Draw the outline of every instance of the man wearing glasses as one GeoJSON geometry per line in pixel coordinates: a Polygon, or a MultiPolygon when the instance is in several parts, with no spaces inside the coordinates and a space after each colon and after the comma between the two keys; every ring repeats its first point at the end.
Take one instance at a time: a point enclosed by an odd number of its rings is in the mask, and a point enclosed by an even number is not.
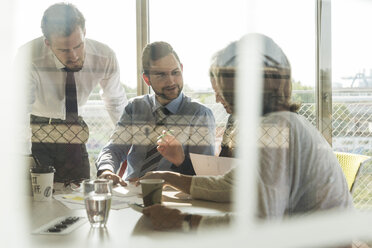
{"type": "Polygon", "coordinates": [[[205,106],[193,100],[182,93],[183,85],[183,66],[178,56],[171,46],[165,42],[154,42],[145,47],[142,56],[143,78],[155,93],[132,98],[125,109],[117,126],[108,143],[102,150],[96,162],[98,176],[111,179],[116,183],[125,184],[121,177],[115,174],[118,170],[122,162],[126,160],[127,164],[126,179],[132,179],[142,177],[147,171],[161,170],[175,171],[184,174],[195,175],[189,156],[189,152],[210,155],[214,154],[215,123],[212,111],[205,106]],[[167,155],[168,161],[159,153],[157,142],[165,133],[171,133],[183,146],[182,157],[173,158],[167,155]]]}

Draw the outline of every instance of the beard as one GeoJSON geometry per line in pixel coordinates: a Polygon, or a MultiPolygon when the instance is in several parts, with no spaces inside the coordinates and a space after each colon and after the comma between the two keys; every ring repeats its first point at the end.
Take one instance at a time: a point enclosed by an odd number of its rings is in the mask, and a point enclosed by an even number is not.
{"type": "Polygon", "coordinates": [[[81,70],[83,67],[84,63],[84,59],[79,59],[79,60],[75,62],[69,61],[66,62],[65,67],[70,71],[76,72],[81,70]]]}
{"type": "Polygon", "coordinates": [[[83,67],[85,60],[86,53],[87,52],[83,51],[82,56],[81,55],[77,61],[75,61],[67,60],[65,64],[64,64],[67,69],[74,72],[80,71],[83,67]]]}
{"type": "Polygon", "coordinates": [[[156,96],[157,94],[157,96],[167,100],[172,100],[177,98],[180,94],[183,88],[178,85],[176,85],[176,87],[178,90],[177,95],[176,93],[176,97],[174,94],[169,94],[165,93],[167,92],[167,87],[162,88],[161,91],[155,91],[153,87],[154,94],[155,93],[156,96]]]}

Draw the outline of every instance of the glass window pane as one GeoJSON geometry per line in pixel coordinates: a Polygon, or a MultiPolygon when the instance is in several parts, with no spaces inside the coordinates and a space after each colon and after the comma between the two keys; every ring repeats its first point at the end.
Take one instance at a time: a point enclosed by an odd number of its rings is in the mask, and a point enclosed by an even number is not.
{"type": "MultiPolygon", "coordinates": [[[[215,1],[211,0],[199,1],[195,0],[187,1],[160,0],[158,1],[150,1],[150,42],[162,40],[170,43],[177,52],[184,66],[184,72],[185,92],[189,95],[198,99],[209,106],[213,111],[219,128],[223,128],[227,116],[222,106],[215,103],[214,95],[209,81],[208,70],[211,58],[214,53],[231,42],[238,39],[247,32],[246,0],[232,0],[227,5],[225,1],[215,1]],[[173,9],[181,10],[183,11],[169,11],[173,9]]],[[[292,66],[292,72],[294,83],[293,99],[302,102],[301,115],[303,115],[315,125],[314,89],[315,85],[315,48],[314,1],[300,2],[299,1],[257,1],[257,17],[259,21],[255,24],[257,31],[272,37],[286,52],[292,66]],[[296,11],[289,11],[289,9],[296,9],[296,11]],[[283,11],[275,11],[280,8],[283,11]]],[[[217,134],[223,135],[221,130],[217,134]]]]}
{"type": "Polygon", "coordinates": [[[171,44],[178,54],[183,65],[184,77],[184,92],[189,96],[197,99],[212,109],[216,120],[217,128],[217,133],[216,154],[219,154],[219,147],[227,118],[227,114],[221,104],[216,104],[214,93],[211,86],[209,76],[209,68],[212,55],[220,49],[227,45],[231,42],[238,39],[244,34],[246,29],[245,9],[245,0],[233,0],[226,4],[226,1],[205,0],[201,1],[196,0],[184,1],[160,0],[160,1],[149,1],[150,19],[150,42],[159,41],[165,41],[171,44]]]}
{"type": "Polygon", "coordinates": [[[298,114],[301,114],[315,126],[316,124],[315,99],[315,16],[315,1],[294,1],[290,0],[280,1],[267,1],[257,1],[257,22],[255,23],[258,32],[265,34],[272,38],[285,52],[291,65],[292,81],[293,92],[292,93],[293,100],[302,104],[298,114]]]}
{"type": "MultiPolygon", "coordinates": [[[[372,6],[372,2],[360,0],[341,0],[332,2],[332,56],[333,118],[333,136],[332,143],[335,151],[345,152],[363,155],[372,155],[372,61],[371,63],[372,51],[371,47],[372,41],[372,37],[369,27],[372,20],[370,13],[372,6]]],[[[372,178],[372,163],[365,163],[361,169],[353,188],[353,192],[354,202],[357,208],[364,209],[372,209],[372,191],[370,185],[372,178]]]]}

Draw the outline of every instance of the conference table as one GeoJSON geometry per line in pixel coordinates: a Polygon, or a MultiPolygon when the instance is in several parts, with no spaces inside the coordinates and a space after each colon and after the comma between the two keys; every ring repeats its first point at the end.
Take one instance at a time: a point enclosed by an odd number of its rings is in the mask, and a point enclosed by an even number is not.
{"type": "MultiPolygon", "coordinates": [[[[90,223],[87,221],[83,224],[71,232],[65,235],[51,234],[46,235],[38,234],[32,234],[33,231],[59,217],[68,216],[79,216],[86,217],[85,209],[70,209],[57,200],[53,199],[48,202],[40,202],[34,201],[29,195],[29,206],[30,227],[29,244],[33,247],[117,247],[123,247],[123,244],[128,244],[124,247],[136,247],[135,243],[140,240],[150,242],[154,239],[166,239],[170,233],[180,233],[180,235],[190,235],[190,233],[184,233],[180,230],[172,231],[157,231],[153,229],[150,219],[129,207],[118,210],[111,209],[106,228],[91,228],[90,223]]],[[[222,214],[231,211],[231,205],[229,204],[198,200],[191,199],[189,195],[182,193],[170,188],[163,190],[162,204],[170,207],[179,209],[184,212],[202,214],[222,214]]]]}

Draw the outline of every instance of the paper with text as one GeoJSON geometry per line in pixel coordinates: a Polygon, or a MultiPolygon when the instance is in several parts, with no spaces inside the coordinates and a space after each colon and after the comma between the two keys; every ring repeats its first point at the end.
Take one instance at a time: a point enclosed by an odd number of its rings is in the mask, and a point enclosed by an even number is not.
{"type": "Polygon", "coordinates": [[[190,153],[190,156],[196,175],[210,175],[212,176],[223,175],[235,166],[236,160],[235,158],[221,157],[213,156],[198,154],[190,153]]]}

